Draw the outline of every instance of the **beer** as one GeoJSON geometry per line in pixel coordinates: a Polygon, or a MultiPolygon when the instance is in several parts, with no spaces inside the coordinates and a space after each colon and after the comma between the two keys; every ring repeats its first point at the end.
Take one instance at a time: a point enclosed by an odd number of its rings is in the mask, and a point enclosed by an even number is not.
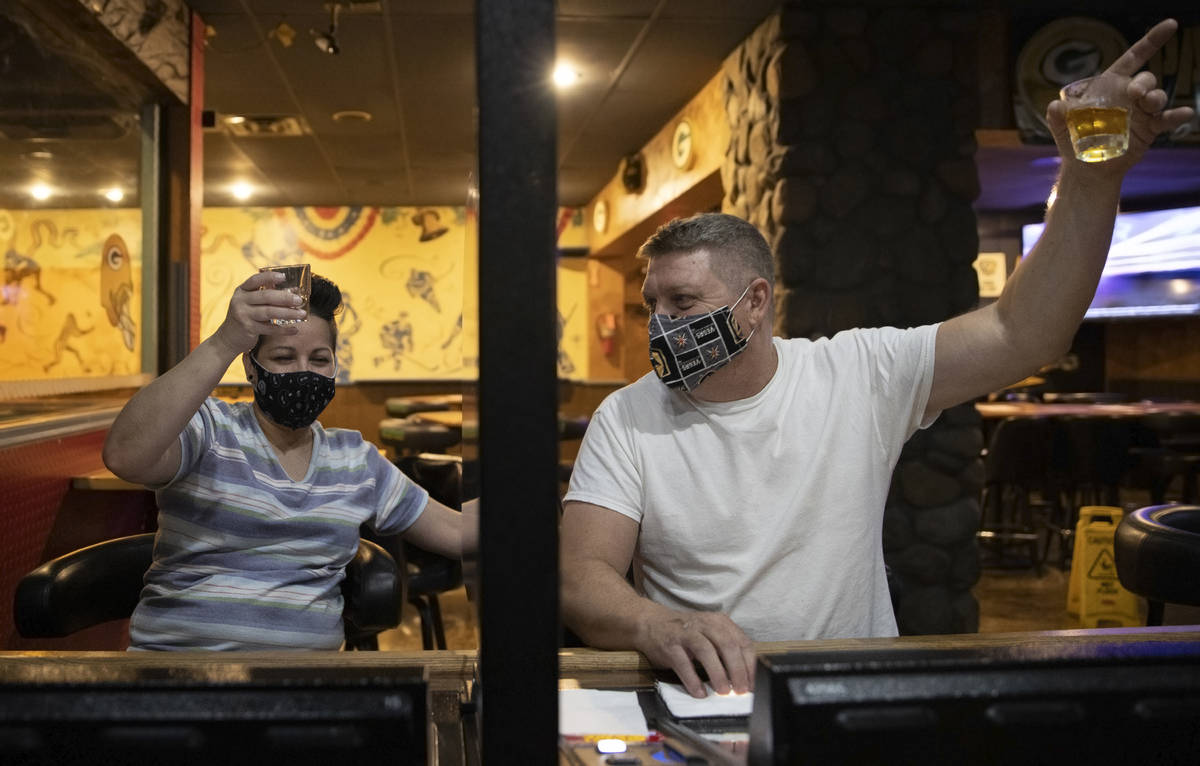
{"type": "Polygon", "coordinates": [[[1128,147],[1129,132],[1128,127],[1128,111],[1125,107],[1102,106],[1085,106],[1068,110],[1066,118],[1068,128],[1077,159],[1086,162],[1100,162],[1118,157],[1124,154],[1128,147]]]}

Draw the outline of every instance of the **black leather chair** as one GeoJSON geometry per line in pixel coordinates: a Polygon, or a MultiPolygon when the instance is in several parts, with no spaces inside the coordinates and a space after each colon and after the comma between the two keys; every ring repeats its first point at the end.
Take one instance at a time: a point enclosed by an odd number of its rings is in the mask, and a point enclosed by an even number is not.
{"type": "MultiPolygon", "coordinates": [[[[13,613],[18,633],[25,638],[58,638],[110,621],[129,617],[138,603],[145,573],[151,565],[155,533],[145,533],[101,542],[45,562],[22,578],[16,588],[13,613]]],[[[399,625],[405,585],[395,559],[375,543],[360,539],[358,551],[349,565],[342,586],[347,649],[378,649],[378,633],[399,625]]]]}
{"type": "Polygon", "coordinates": [[[1146,506],[1125,515],[1115,531],[1114,556],[1119,580],[1126,589],[1147,598],[1149,605],[1147,625],[1162,625],[1165,602],[1200,607],[1200,505],[1171,505],[1146,506]]]}
{"type": "MultiPolygon", "coordinates": [[[[407,601],[417,610],[420,620],[423,648],[428,649],[445,649],[447,645],[438,595],[463,586],[462,560],[443,557],[407,543],[399,536],[377,536],[367,531],[363,532],[394,555],[405,561],[407,570],[407,601]]],[[[463,494],[463,461],[461,456],[430,453],[402,456],[395,463],[415,483],[427,490],[433,499],[451,508],[461,509],[463,494]]]]}

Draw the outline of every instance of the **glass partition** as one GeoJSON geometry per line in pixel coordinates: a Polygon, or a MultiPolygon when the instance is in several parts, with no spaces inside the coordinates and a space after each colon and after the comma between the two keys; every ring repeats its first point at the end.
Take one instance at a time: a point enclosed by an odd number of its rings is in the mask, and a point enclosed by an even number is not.
{"type": "Polygon", "coordinates": [[[0,241],[4,251],[3,283],[0,287],[0,399],[43,396],[138,385],[144,378],[143,346],[153,347],[154,327],[146,327],[142,315],[144,269],[139,171],[143,137],[139,113],[124,108],[55,47],[42,39],[44,33],[0,10],[0,46],[4,53],[5,71],[0,83],[0,241]]]}

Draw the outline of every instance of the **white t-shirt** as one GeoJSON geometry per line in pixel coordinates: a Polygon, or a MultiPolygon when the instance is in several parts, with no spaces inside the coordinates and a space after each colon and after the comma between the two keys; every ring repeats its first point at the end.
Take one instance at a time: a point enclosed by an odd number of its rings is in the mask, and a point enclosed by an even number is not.
{"type": "Polygon", "coordinates": [[[893,470],[905,441],[920,427],[931,387],[937,324],[913,329],[880,328],[844,331],[831,339],[773,339],[779,362],[775,375],[759,394],[733,402],[709,403],[666,388],[652,373],[608,396],[596,410],[582,443],[565,500],[589,503],[623,514],[641,524],[633,565],[637,591],[671,608],[724,612],[755,641],[897,635],[882,556],[882,518],[893,470]]]}

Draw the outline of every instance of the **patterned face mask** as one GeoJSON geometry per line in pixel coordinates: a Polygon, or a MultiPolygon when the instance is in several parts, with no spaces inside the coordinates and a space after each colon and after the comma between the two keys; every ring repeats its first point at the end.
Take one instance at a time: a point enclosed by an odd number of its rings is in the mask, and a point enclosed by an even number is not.
{"type": "Polygon", "coordinates": [[[249,358],[257,374],[257,381],[254,385],[254,400],[273,422],[286,427],[295,429],[304,428],[312,424],[333,398],[335,393],[335,377],[329,377],[310,371],[275,373],[265,370],[252,354],[249,358]]]}
{"type": "Polygon", "coordinates": [[[745,349],[752,334],[742,339],[740,327],[731,313],[748,291],[749,285],[731,306],[724,306],[707,313],[676,318],[666,314],[652,314],[649,321],[649,349],[652,366],[662,382],[670,388],[689,392],[694,390],[710,375],[727,364],[735,356],[745,349]]]}

